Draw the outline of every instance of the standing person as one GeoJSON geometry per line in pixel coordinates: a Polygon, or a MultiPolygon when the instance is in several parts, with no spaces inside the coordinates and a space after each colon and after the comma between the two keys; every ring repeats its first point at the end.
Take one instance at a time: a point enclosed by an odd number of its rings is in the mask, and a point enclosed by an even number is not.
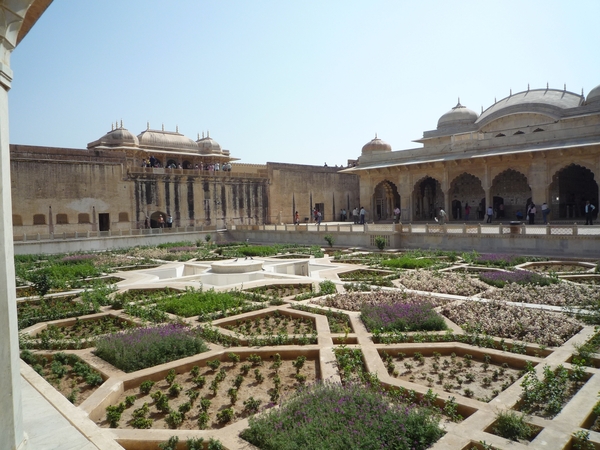
{"type": "Polygon", "coordinates": [[[160,214],[158,220],[158,224],[159,228],[164,228],[165,223],[164,218],[162,214],[160,214]]]}
{"type": "Polygon", "coordinates": [[[489,206],[487,209],[487,223],[492,223],[492,222],[494,211],[492,206],[489,206]]]}
{"type": "Polygon", "coordinates": [[[547,217],[550,212],[550,209],[546,202],[545,201],[542,205],[541,209],[543,217],[543,223],[545,224],[549,223],[547,221],[547,217]]]}
{"type": "Polygon", "coordinates": [[[477,220],[482,220],[483,218],[483,210],[482,205],[480,202],[477,208],[477,220]]]}
{"type": "Polygon", "coordinates": [[[353,220],[354,224],[358,224],[358,220],[359,215],[358,208],[355,207],[352,212],[353,218],[353,220]]]}
{"type": "Polygon", "coordinates": [[[173,220],[172,216],[169,214],[167,217],[167,226],[168,228],[172,228],[173,220]]]}
{"type": "Polygon", "coordinates": [[[467,202],[465,205],[465,220],[468,221],[469,219],[470,212],[471,208],[467,202]]]}
{"type": "Polygon", "coordinates": [[[360,224],[363,224],[364,226],[365,220],[366,212],[365,208],[361,206],[360,209],[360,224]]]}
{"type": "Polygon", "coordinates": [[[444,225],[446,220],[447,214],[442,208],[440,208],[439,213],[439,223],[443,225],[443,223],[444,225]]]}
{"type": "Polygon", "coordinates": [[[535,222],[535,220],[536,208],[534,203],[532,203],[529,208],[527,212],[529,219],[529,224],[533,225],[535,222]]]}
{"type": "Polygon", "coordinates": [[[394,219],[395,223],[399,223],[400,215],[400,210],[398,206],[396,206],[396,208],[394,210],[394,219]]]}
{"type": "Polygon", "coordinates": [[[298,211],[296,211],[294,217],[294,223],[295,225],[299,225],[299,215],[298,211]]]}
{"type": "Polygon", "coordinates": [[[314,208],[313,211],[313,217],[316,224],[318,217],[318,212],[316,208],[314,208]]]}
{"type": "Polygon", "coordinates": [[[319,211],[317,211],[317,225],[320,225],[322,220],[322,213],[319,211]]]}
{"type": "Polygon", "coordinates": [[[584,209],[585,211],[586,221],[585,225],[593,225],[593,219],[595,207],[591,204],[589,200],[587,200],[584,209]]]}

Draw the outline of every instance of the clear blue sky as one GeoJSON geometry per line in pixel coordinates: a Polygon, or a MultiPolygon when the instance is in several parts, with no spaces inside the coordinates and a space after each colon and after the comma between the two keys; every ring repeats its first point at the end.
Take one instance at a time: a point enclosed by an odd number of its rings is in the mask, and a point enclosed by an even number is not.
{"type": "Polygon", "coordinates": [[[478,112],[512,92],[547,86],[587,93],[600,83],[600,1],[504,0],[451,1],[319,0],[173,0],[55,0],[11,57],[14,83],[10,95],[10,143],[81,148],[105,134],[117,120],[136,135],[145,129],[148,120],[152,129],[178,130],[192,139],[205,130],[233,155],[248,163],[282,162],[339,165],[360,155],[361,147],[377,134],[396,150],[421,146],[410,141],[422,137],[422,131],[435,129],[439,117],[455,105],[459,96],[462,104],[478,112]]]}

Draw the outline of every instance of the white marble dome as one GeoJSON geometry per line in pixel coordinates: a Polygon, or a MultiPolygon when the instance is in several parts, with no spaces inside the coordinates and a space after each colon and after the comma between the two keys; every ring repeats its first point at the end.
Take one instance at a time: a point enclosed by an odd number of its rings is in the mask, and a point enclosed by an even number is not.
{"type": "Polygon", "coordinates": [[[589,92],[587,97],[586,100],[586,104],[600,102],[600,85],[598,85],[589,92]]]}
{"type": "Polygon", "coordinates": [[[474,124],[478,117],[478,114],[474,111],[462,105],[459,100],[456,106],[446,113],[440,117],[441,118],[438,120],[437,129],[455,127],[474,124]]]}

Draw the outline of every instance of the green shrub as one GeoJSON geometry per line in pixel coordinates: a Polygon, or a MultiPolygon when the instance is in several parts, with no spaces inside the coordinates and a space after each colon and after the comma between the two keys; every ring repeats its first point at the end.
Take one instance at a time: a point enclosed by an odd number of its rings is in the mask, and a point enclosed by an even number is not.
{"type": "Polygon", "coordinates": [[[264,450],[310,450],[314,449],[343,450],[350,448],[391,448],[401,450],[415,449],[419,450],[428,448],[442,436],[444,432],[439,426],[439,415],[430,409],[415,407],[407,408],[405,404],[394,403],[384,392],[372,390],[352,383],[345,385],[323,383],[304,388],[283,403],[279,409],[271,409],[267,413],[250,417],[249,427],[241,433],[242,437],[254,445],[264,450]],[[301,416],[312,420],[297,420],[301,416]]]}
{"type": "Polygon", "coordinates": [[[391,268],[398,269],[412,269],[427,268],[431,266],[436,263],[436,261],[428,258],[422,258],[418,259],[410,256],[401,256],[403,257],[389,259],[381,261],[381,265],[391,268]]]}
{"type": "Polygon", "coordinates": [[[515,441],[529,439],[533,431],[531,427],[524,421],[524,414],[519,414],[515,411],[500,411],[497,416],[495,424],[493,428],[494,433],[502,437],[515,441]]]}
{"type": "Polygon", "coordinates": [[[385,237],[381,236],[376,236],[374,242],[375,240],[375,244],[380,251],[381,251],[385,248],[386,244],[386,240],[385,237]]]}

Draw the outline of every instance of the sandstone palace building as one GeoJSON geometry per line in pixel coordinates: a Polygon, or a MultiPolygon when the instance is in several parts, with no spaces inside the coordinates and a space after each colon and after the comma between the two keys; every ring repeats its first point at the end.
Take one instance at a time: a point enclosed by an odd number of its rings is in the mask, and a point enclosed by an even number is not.
{"type": "Polygon", "coordinates": [[[467,203],[471,209],[470,220],[477,219],[477,208],[486,210],[489,205],[501,212],[500,220],[514,220],[518,210],[524,214],[530,202],[536,204],[541,224],[540,207],[545,201],[551,209],[550,220],[574,222],[583,218],[586,199],[598,207],[598,177],[600,173],[600,86],[596,86],[586,97],[563,89],[532,89],[509,95],[477,114],[459,103],[439,118],[436,129],[426,132],[416,142],[423,144],[422,148],[392,151],[390,145],[376,138],[364,146],[357,166],[344,171],[360,176],[360,198],[362,203],[370,206],[374,220],[391,218],[396,205],[401,209],[401,221],[408,222],[433,219],[440,207],[448,212],[450,220],[463,221],[467,203]]]}
{"type": "Polygon", "coordinates": [[[464,221],[467,203],[471,209],[470,220],[478,220],[477,211],[493,205],[499,220],[514,220],[518,210],[524,214],[532,201],[538,206],[538,224],[541,220],[540,207],[545,201],[551,209],[550,220],[574,222],[583,219],[586,200],[598,206],[598,176],[600,172],[600,89],[599,85],[585,96],[562,89],[529,89],[504,97],[478,114],[460,103],[439,118],[437,127],[416,140],[422,147],[397,151],[377,137],[365,145],[359,158],[345,168],[312,166],[279,163],[245,164],[225,150],[207,133],[194,140],[176,131],[146,129],[136,136],[120,124],[82,149],[11,145],[13,227],[15,235],[117,230],[159,226],[159,217],[173,216],[173,227],[202,226],[225,227],[236,224],[293,223],[294,211],[299,211],[301,222],[309,218],[314,207],[321,211],[325,221],[339,220],[342,208],[348,211],[361,205],[367,208],[367,221],[391,221],[396,206],[401,210],[400,221],[405,222],[433,220],[441,207],[448,212],[450,221],[464,221]]]}

